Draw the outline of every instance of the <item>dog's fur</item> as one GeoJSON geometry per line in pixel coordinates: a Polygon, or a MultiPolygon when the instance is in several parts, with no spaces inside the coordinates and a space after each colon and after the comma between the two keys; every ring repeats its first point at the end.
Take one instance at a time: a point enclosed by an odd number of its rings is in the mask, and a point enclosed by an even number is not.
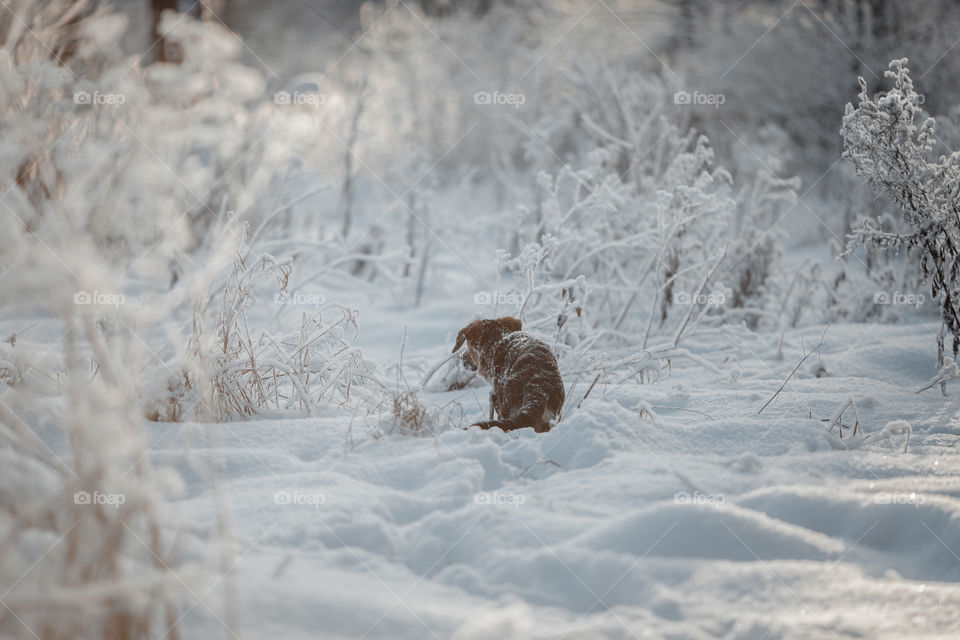
{"type": "Polygon", "coordinates": [[[547,432],[559,418],[565,399],[564,387],[555,356],[547,344],[521,331],[521,321],[510,316],[496,319],[476,320],[460,330],[453,351],[457,352],[465,342],[468,348],[463,359],[465,365],[476,369],[480,375],[492,385],[490,420],[475,425],[485,429],[496,426],[506,431],[532,426],[537,432],[547,432]],[[494,411],[499,418],[494,420],[494,411]]]}

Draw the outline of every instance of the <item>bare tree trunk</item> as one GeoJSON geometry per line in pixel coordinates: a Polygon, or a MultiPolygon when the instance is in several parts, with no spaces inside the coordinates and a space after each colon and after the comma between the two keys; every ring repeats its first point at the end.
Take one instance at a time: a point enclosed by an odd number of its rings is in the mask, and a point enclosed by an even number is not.
{"type": "MultiPolygon", "coordinates": [[[[156,52],[155,60],[163,62],[170,62],[179,63],[182,59],[181,53],[166,41],[160,29],[160,22],[162,13],[167,10],[179,12],[181,3],[177,0],[150,0],[150,4],[152,16],[152,40],[151,44],[156,52]]],[[[189,8],[189,12],[195,17],[207,20],[216,20],[222,23],[226,5],[226,0],[204,0],[203,2],[195,3],[189,8]]]]}
{"type": "Polygon", "coordinates": [[[164,11],[169,10],[176,12],[178,8],[178,4],[177,0],[151,0],[152,20],[153,27],[152,34],[152,44],[156,52],[156,60],[163,62],[179,62],[179,55],[175,53],[166,41],[160,29],[160,24],[161,16],[164,11]]]}
{"type": "Polygon", "coordinates": [[[353,159],[354,151],[359,131],[359,124],[365,105],[365,94],[369,78],[366,70],[359,90],[350,128],[344,162],[345,166],[344,182],[342,187],[343,215],[342,237],[346,239],[349,234],[352,225],[354,194],[354,180],[353,159]]]}

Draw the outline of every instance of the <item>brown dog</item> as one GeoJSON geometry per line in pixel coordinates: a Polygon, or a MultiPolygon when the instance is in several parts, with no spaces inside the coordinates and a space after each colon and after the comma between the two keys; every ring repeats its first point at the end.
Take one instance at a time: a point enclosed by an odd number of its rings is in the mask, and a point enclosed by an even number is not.
{"type": "Polygon", "coordinates": [[[464,360],[465,364],[472,365],[492,386],[490,420],[474,424],[485,429],[496,426],[506,431],[532,426],[537,433],[547,432],[559,417],[565,400],[564,387],[555,356],[547,344],[521,331],[521,321],[511,316],[496,319],[476,320],[460,330],[453,351],[458,351],[465,341],[468,347],[464,360]],[[500,419],[494,421],[494,410],[500,419]]]}

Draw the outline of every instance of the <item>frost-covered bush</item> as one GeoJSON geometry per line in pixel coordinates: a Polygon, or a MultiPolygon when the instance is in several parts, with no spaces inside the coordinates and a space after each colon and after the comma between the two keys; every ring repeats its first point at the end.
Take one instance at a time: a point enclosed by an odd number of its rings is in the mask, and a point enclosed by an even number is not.
{"type": "MultiPolygon", "coordinates": [[[[884,228],[878,218],[864,220],[843,254],[848,256],[863,244],[890,250],[904,248],[917,256],[923,280],[929,283],[932,297],[938,303],[945,329],[953,338],[952,351],[955,358],[960,348],[960,259],[960,204],[956,198],[960,187],[960,153],[933,157],[936,140],[934,136],[935,119],[926,116],[921,108],[922,100],[914,89],[906,59],[892,60],[885,75],[893,81],[893,88],[872,97],[868,94],[866,83],[861,77],[859,106],[847,105],[841,131],[844,142],[844,156],[852,161],[857,170],[879,194],[888,198],[898,207],[911,228],[909,233],[898,233],[884,228]]],[[[941,360],[944,351],[941,338],[941,360]]]]}
{"type": "Polygon", "coordinates": [[[772,175],[768,170],[760,169],[751,185],[745,185],[738,197],[738,214],[732,230],[737,254],[721,276],[730,289],[729,316],[740,316],[753,328],[757,328],[765,318],[779,324],[780,318],[776,306],[781,293],[776,278],[783,253],[784,233],[775,227],[784,207],[792,206],[799,179],[785,180],[772,175]]]}
{"type": "Polygon", "coordinates": [[[320,406],[338,406],[368,391],[354,386],[370,380],[346,332],[356,317],[337,305],[311,307],[293,323],[295,304],[272,304],[290,272],[290,261],[262,249],[292,199],[283,186],[315,120],[265,98],[261,75],[237,62],[239,42],[219,26],[182,17],[166,24],[183,57],[180,65],[157,64],[144,68],[137,59],[123,57],[115,43],[126,28],[124,18],[82,3],[12,2],[4,8],[14,19],[0,20],[0,325],[4,334],[0,357],[0,432],[3,480],[0,496],[0,582],[9,587],[0,624],[0,637],[152,637],[175,632],[186,579],[171,543],[177,529],[164,509],[164,498],[180,485],[176,472],[154,467],[147,454],[148,418],[211,420],[269,410],[311,411],[320,406]],[[255,229],[248,245],[243,242],[247,228],[255,229]]]}
{"type": "Polygon", "coordinates": [[[163,497],[180,482],[172,471],[154,468],[145,456],[147,444],[138,402],[140,369],[145,353],[133,329],[137,322],[136,305],[126,303],[120,259],[140,255],[147,246],[161,245],[161,252],[184,246],[172,207],[162,206],[134,220],[130,213],[170,185],[159,173],[152,182],[146,174],[159,167],[140,156],[140,150],[113,137],[119,122],[95,115],[95,109],[117,109],[116,94],[103,95],[104,102],[85,91],[79,73],[111,76],[104,82],[116,88],[126,81],[110,41],[123,26],[122,19],[92,11],[89,4],[12,2],[4,10],[29,21],[5,21],[0,52],[0,178],[3,212],[0,216],[0,302],[0,321],[12,329],[0,357],[0,432],[3,478],[0,505],[0,579],[6,590],[0,632],[4,638],[146,637],[176,630],[177,611],[185,590],[177,556],[170,550],[173,532],[162,513],[163,497]],[[142,159],[141,174],[128,165],[142,159]],[[173,226],[163,238],[162,226],[173,226]]]}
{"type": "Polygon", "coordinates": [[[327,302],[323,294],[289,290],[292,263],[267,254],[254,255],[246,244],[247,227],[243,223],[232,238],[238,242],[230,272],[207,293],[194,299],[192,329],[183,357],[164,368],[173,375],[162,375],[160,388],[150,409],[152,419],[174,420],[190,418],[224,420],[237,419],[265,411],[296,411],[311,415],[321,406],[361,406],[376,394],[364,387],[374,374],[358,350],[350,344],[350,333],[358,330],[356,312],[341,305],[327,302]],[[248,315],[255,306],[261,307],[257,319],[265,317],[264,309],[275,308],[278,316],[287,308],[303,309],[296,327],[288,330],[258,330],[248,315]],[[185,408],[189,410],[189,416],[182,415],[185,408]]]}
{"type": "MultiPolygon", "coordinates": [[[[699,286],[704,266],[718,258],[724,237],[721,230],[728,221],[734,204],[727,194],[726,174],[711,167],[712,156],[703,138],[691,153],[679,153],[665,173],[662,188],[653,193],[640,193],[611,170],[608,150],[599,149],[588,156],[586,169],[577,172],[564,168],[555,180],[542,173],[539,179],[541,199],[536,208],[538,219],[529,232],[531,240],[541,239],[539,256],[529,245],[516,259],[505,263],[519,272],[528,272],[533,262],[546,272],[548,279],[560,283],[559,294],[565,297],[564,289],[573,289],[577,276],[584,276],[590,284],[590,304],[586,307],[592,322],[613,330],[644,333],[644,326],[662,327],[674,303],[674,294],[690,292],[699,286]],[[653,301],[644,300],[655,313],[649,314],[633,306],[640,291],[653,291],[653,301]]],[[[541,292],[529,290],[522,292],[528,298],[541,292]]]]}
{"type": "Polygon", "coordinates": [[[498,164],[518,146],[517,138],[500,107],[475,103],[475,93],[517,89],[496,84],[499,78],[519,76],[532,56],[531,32],[515,19],[525,13],[522,7],[499,7],[478,24],[474,16],[456,14],[440,20],[424,15],[416,3],[381,8],[371,3],[362,10],[363,46],[348,49],[323,78],[321,93],[327,93],[322,112],[329,115],[323,126],[324,137],[331,142],[321,150],[328,158],[322,165],[343,180],[337,205],[343,209],[348,247],[354,255],[337,266],[359,282],[387,284],[398,302],[416,307],[424,297],[437,247],[456,244],[456,236],[470,222],[445,211],[452,205],[437,194],[445,189],[469,191],[480,167],[498,164]],[[347,112],[336,119],[332,111],[342,101],[347,112]],[[490,56],[493,42],[505,55],[490,56]],[[457,51],[452,56],[449,40],[457,51]]]}
{"type": "MultiPolygon", "coordinates": [[[[908,56],[917,68],[923,70],[930,89],[926,106],[942,113],[960,101],[960,93],[952,80],[958,73],[956,58],[943,55],[954,45],[960,16],[949,2],[904,3],[897,0],[825,0],[797,3],[790,0],[744,0],[737,2],[685,2],[687,11],[672,12],[676,35],[665,54],[659,54],[677,75],[678,90],[722,93],[726,99],[721,109],[697,109],[695,115],[738,181],[743,180],[740,163],[732,160],[730,153],[742,144],[730,135],[730,130],[753,147],[749,134],[774,121],[789,134],[791,153],[786,170],[803,175],[806,184],[840,201],[858,195],[849,177],[832,166],[842,149],[835,132],[836,106],[849,100],[855,75],[862,75],[873,88],[883,83],[882,70],[893,57],[908,56]]],[[[843,219],[839,216],[823,218],[836,233],[844,234],[843,219]]],[[[662,2],[665,8],[677,3],[662,2]]]]}
{"type": "MultiPolygon", "coordinates": [[[[645,347],[652,336],[659,334],[675,343],[704,319],[735,311],[753,325],[770,312],[781,250],[779,235],[766,232],[795,197],[796,179],[780,179],[765,170],[736,194],[729,174],[715,163],[713,151],[706,138],[691,130],[684,132],[665,107],[671,99],[663,83],[619,67],[601,66],[592,73],[588,67],[570,76],[576,92],[562,101],[568,108],[554,110],[569,117],[563,138],[547,139],[581,160],[538,175],[532,205],[520,208],[509,254],[499,256],[499,263],[514,272],[513,285],[524,298],[528,324],[555,326],[557,343],[575,345],[599,331],[605,335],[599,344],[638,342],[645,347]]],[[[557,154],[546,161],[555,166],[557,154]]]]}

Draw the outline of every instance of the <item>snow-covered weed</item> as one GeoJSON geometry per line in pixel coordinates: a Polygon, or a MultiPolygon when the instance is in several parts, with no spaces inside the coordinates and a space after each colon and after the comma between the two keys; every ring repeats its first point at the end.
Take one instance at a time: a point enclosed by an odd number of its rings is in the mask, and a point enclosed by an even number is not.
{"type": "Polygon", "coordinates": [[[35,321],[23,329],[46,337],[45,345],[11,336],[4,350],[0,391],[0,437],[8,446],[2,451],[3,490],[0,494],[0,582],[6,587],[0,633],[5,638],[143,637],[177,633],[178,611],[191,576],[182,575],[173,541],[175,534],[162,511],[165,494],[179,485],[176,474],[150,465],[138,398],[143,348],[135,329],[139,315],[120,263],[155,245],[159,253],[184,246],[170,208],[160,204],[137,223],[127,214],[170,186],[159,171],[152,182],[144,177],[157,166],[142,156],[134,139],[114,136],[123,118],[98,117],[96,109],[122,109],[116,98],[128,90],[109,43],[123,27],[123,20],[94,10],[91,2],[10,3],[4,9],[12,15],[29,15],[31,23],[7,19],[0,60],[0,176],[4,211],[0,218],[0,252],[5,266],[0,285],[5,320],[28,317],[35,321]],[[86,102],[92,95],[72,69],[82,69],[91,78],[107,67],[100,90],[113,102],[86,102]],[[162,226],[173,226],[169,237],[162,239],[162,226]],[[39,426],[48,431],[43,441],[34,430],[39,426]]]}
{"type": "Polygon", "coordinates": [[[192,577],[182,570],[164,497],[181,484],[176,472],[155,467],[147,454],[147,415],[157,420],[216,419],[270,409],[312,411],[317,405],[341,405],[355,399],[354,385],[365,369],[347,340],[357,318],[350,311],[328,303],[302,316],[296,328],[272,334],[268,314],[247,315],[262,280],[270,278],[281,291],[291,265],[286,260],[250,255],[240,241],[247,222],[268,226],[290,157],[307,136],[280,126],[266,136],[279,105],[250,106],[266,86],[258,73],[237,63],[240,43],[213,22],[199,23],[185,17],[165,26],[183,55],[182,64],[141,67],[138,60],[125,58],[115,44],[126,27],[124,18],[82,2],[7,2],[0,53],[0,292],[5,326],[14,326],[0,352],[0,437],[7,445],[0,463],[4,478],[0,499],[0,582],[6,587],[0,637],[176,637],[181,604],[192,577]]]}
{"type": "Polygon", "coordinates": [[[235,419],[265,410],[281,411],[296,410],[311,415],[319,404],[343,406],[351,402],[351,392],[367,368],[359,351],[348,343],[348,331],[357,329],[355,313],[343,306],[325,303],[319,295],[315,295],[317,311],[313,313],[302,313],[298,330],[284,334],[275,334],[252,328],[246,312],[255,304],[264,280],[274,281],[274,288],[265,292],[272,304],[284,304],[295,295],[286,289],[292,266],[266,254],[256,257],[245,255],[241,245],[222,290],[210,334],[205,333],[207,319],[202,308],[194,308],[193,333],[190,340],[192,355],[209,370],[210,403],[218,420],[235,419]]]}
{"type": "MultiPolygon", "coordinates": [[[[692,131],[685,133],[665,116],[666,92],[662,85],[635,77],[624,68],[602,68],[597,82],[589,74],[575,75],[577,124],[571,123],[573,145],[582,156],[578,164],[538,173],[533,203],[519,209],[512,251],[502,250],[497,255],[498,266],[513,274],[506,292],[523,301],[519,310],[525,329],[538,333],[556,350],[564,372],[591,370],[586,380],[619,379],[624,373],[648,380],[659,378],[667,360],[650,354],[671,352],[703,322],[721,318],[732,308],[744,308],[762,298],[779,258],[777,239],[730,233],[738,210],[729,173],[716,165],[708,140],[692,131]],[[608,355],[606,351],[628,345],[646,349],[643,367],[626,354],[608,355]],[[727,281],[735,281],[737,294],[734,298],[727,281]],[[614,373],[611,365],[626,367],[614,373]]],[[[743,197],[751,208],[744,227],[769,214],[793,183],[769,178],[743,197]]]]}
{"type": "Polygon", "coordinates": [[[414,392],[408,390],[394,394],[392,401],[392,411],[393,421],[387,434],[397,433],[407,435],[421,435],[428,427],[430,410],[428,406],[422,402],[414,392]]]}
{"type": "MultiPolygon", "coordinates": [[[[923,281],[929,282],[931,297],[938,303],[945,330],[952,336],[952,354],[955,359],[960,349],[960,304],[958,300],[960,285],[960,205],[956,196],[960,183],[960,151],[933,159],[935,120],[924,115],[921,98],[914,88],[906,59],[892,60],[885,75],[893,81],[893,88],[874,97],[868,95],[866,82],[860,77],[859,106],[847,105],[841,131],[844,141],[844,156],[852,161],[857,170],[877,192],[895,203],[912,229],[903,234],[884,229],[878,218],[864,220],[842,255],[848,256],[863,244],[890,250],[904,248],[917,254],[923,281]]],[[[943,363],[945,352],[941,339],[939,360],[943,363]]]]}

